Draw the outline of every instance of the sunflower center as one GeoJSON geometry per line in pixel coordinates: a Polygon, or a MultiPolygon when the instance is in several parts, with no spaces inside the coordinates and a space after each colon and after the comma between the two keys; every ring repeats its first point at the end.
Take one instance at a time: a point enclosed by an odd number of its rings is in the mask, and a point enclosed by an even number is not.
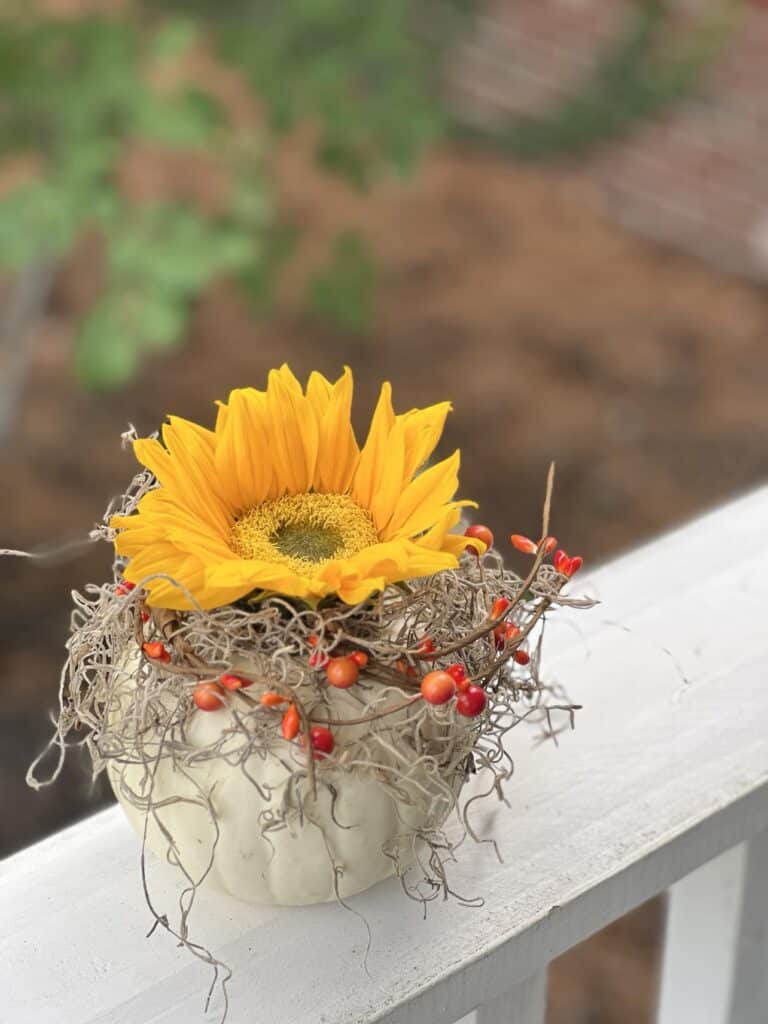
{"type": "Polygon", "coordinates": [[[379,541],[371,516],[348,495],[312,493],[286,495],[248,510],[235,521],[230,534],[230,548],[241,558],[262,560],[285,565],[302,574],[311,573],[332,559],[347,558],[379,541]]]}

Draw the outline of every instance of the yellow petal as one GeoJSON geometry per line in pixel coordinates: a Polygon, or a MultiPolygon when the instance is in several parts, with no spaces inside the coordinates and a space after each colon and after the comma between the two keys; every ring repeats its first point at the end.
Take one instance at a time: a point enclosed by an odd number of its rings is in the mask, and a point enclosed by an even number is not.
{"type": "Polygon", "coordinates": [[[347,492],[359,460],[359,449],[351,421],[351,408],[353,392],[353,377],[349,368],[345,367],[343,374],[333,386],[318,374],[311,375],[308,387],[308,394],[318,415],[319,431],[318,451],[314,479],[314,488],[319,491],[342,494],[347,492]],[[319,377],[328,387],[326,391],[318,381],[319,377]]]}
{"type": "Polygon", "coordinates": [[[306,392],[308,400],[315,410],[316,415],[319,421],[321,420],[328,408],[333,390],[333,386],[324,375],[317,371],[313,371],[308,380],[306,392]]]}
{"type": "Polygon", "coordinates": [[[304,395],[298,382],[286,365],[279,370],[270,372],[267,393],[267,406],[268,428],[274,470],[276,493],[273,487],[272,497],[285,493],[294,494],[309,491],[313,481],[317,456],[319,431],[316,416],[312,404],[304,395]]]}
{"type": "Polygon", "coordinates": [[[267,421],[268,415],[266,393],[249,388],[235,390],[230,394],[228,403],[225,415],[220,415],[221,426],[217,423],[215,458],[215,472],[217,484],[233,513],[237,514],[264,501],[271,492],[273,473],[267,421]]]}
{"type": "Polygon", "coordinates": [[[391,399],[391,385],[386,381],[382,386],[379,399],[374,413],[366,442],[362,450],[352,483],[352,495],[363,508],[369,509],[376,489],[378,487],[387,458],[387,441],[395,421],[395,417],[391,399]]]}
{"type": "Polygon", "coordinates": [[[452,407],[450,402],[442,402],[422,410],[413,410],[397,418],[402,420],[404,426],[406,459],[404,470],[404,484],[408,483],[416,472],[424,465],[435,449],[441,437],[447,416],[452,407]]]}
{"type": "Polygon", "coordinates": [[[413,536],[430,528],[441,515],[442,507],[451,500],[458,486],[458,470],[460,462],[460,454],[457,450],[451,457],[429,468],[416,477],[405,489],[399,499],[395,510],[383,536],[385,539],[404,536],[413,536]]]}
{"type": "Polygon", "coordinates": [[[173,457],[159,441],[154,439],[139,439],[133,442],[133,448],[136,458],[155,475],[167,492],[174,495],[180,504],[186,505],[201,517],[219,526],[223,525],[226,518],[226,509],[223,503],[213,495],[207,482],[205,465],[198,465],[192,460],[179,460],[173,457]]]}
{"type": "Polygon", "coordinates": [[[404,424],[400,421],[396,420],[388,436],[386,443],[386,457],[378,469],[378,476],[371,496],[369,509],[381,537],[387,537],[386,529],[394,513],[403,491],[403,483],[405,471],[405,443],[404,424]]]}

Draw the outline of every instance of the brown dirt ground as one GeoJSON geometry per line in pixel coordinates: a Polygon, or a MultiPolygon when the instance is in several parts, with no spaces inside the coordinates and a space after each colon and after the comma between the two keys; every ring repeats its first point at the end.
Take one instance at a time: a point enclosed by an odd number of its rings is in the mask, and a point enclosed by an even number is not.
{"type": "MultiPolygon", "coordinates": [[[[73,324],[98,281],[98,244],[88,241],[61,275],[37,340],[34,362],[13,442],[1,451],[0,539],[18,548],[83,534],[132,473],[132,457],[119,451],[118,438],[128,421],[149,432],[168,410],[210,423],[213,399],[239,384],[262,381],[268,368],[286,359],[300,375],[315,367],[334,374],[346,362],[356,369],[361,425],[383,377],[393,379],[399,409],[451,397],[455,404],[443,448],[463,448],[463,493],[481,501],[481,517],[502,537],[511,530],[535,533],[547,464],[554,457],[558,465],[554,528],[568,548],[594,560],[609,556],[765,478],[768,305],[764,292],[625,235],[604,220],[595,194],[571,174],[522,170],[485,155],[449,148],[433,156],[408,186],[388,181],[367,197],[356,197],[307,169],[302,139],[280,158],[281,202],[307,236],[276,318],[259,322],[225,281],[211,290],[197,308],[187,345],[176,355],[149,363],[133,386],[115,395],[86,395],[73,383],[70,367],[73,324]],[[373,242],[382,271],[375,322],[366,338],[343,336],[297,315],[289,299],[298,281],[321,262],[331,234],[344,224],[363,228],[373,242]]],[[[106,798],[103,785],[92,789],[81,766],[73,765],[54,789],[33,796],[23,785],[24,766],[47,734],[68,617],[69,589],[108,574],[108,551],[91,549],[80,560],[43,569],[20,563],[3,564],[0,730],[0,852],[8,852],[86,812],[106,798]]],[[[653,903],[558,961],[554,967],[549,1024],[636,1024],[650,1019],[660,907],[653,903]]]]}

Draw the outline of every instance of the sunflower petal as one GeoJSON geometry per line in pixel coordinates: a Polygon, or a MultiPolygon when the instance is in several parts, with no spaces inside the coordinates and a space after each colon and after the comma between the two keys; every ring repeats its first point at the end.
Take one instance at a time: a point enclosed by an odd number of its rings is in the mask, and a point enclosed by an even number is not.
{"type": "Polygon", "coordinates": [[[322,492],[344,494],[348,490],[360,456],[359,449],[351,421],[351,408],[353,393],[353,377],[349,368],[345,367],[343,374],[333,386],[318,374],[311,377],[308,386],[308,394],[319,416],[319,435],[318,452],[314,480],[315,489],[322,492]],[[329,387],[324,393],[323,386],[316,381],[313,386],[313,381],[317,376],[329,387]]]}
{"type": "Polygon", "coordinates": [[[442,402],[422,410],[412,410],[398,418],[404,425],[406,459],[404,469],[404,484],[408,483],[416,472],[423,466],[432,454],[441,438],[447,416],[452,407],[450,402],[442,402]]]}
{"type": "Polygon", "coordinates": [[[219,487],[233,514],[237,514],[265,500],[270,493],[273,477],[273,472],[267,424],[268,411],[266,393],[248,388],[232,390],[227,406],[220,406],[220,426],[217,422],[215,457],[215,472],[219,487]],[[226,409],[226,415],[221,414],[221,409],[226,409]]]}
{"type": "Polygon", "coordinates": [[[428,529],[439,519],[444,505],[450,501],[458,487],[458,470],[460,462],[460,454],[458,450],[453,455],[419,474],[403,491],[390,521],[384,534],[385,539],[399,537],[411,537],[428,529]]]}
{"type": "Polygon", "coordinates": [[[352,483],[352,496],[363,508],[370,508],[374,493],[379,484],[387,457],[387,440],[396,420],[391,399],[391,385],[386,381],[382,386],[378,402],[374,413],[366,442],[362,450],[352,483]]]}
{"type": "Polygon", "coordinates": [[[302,493],[309,490],[314,479],[319,437],[319,429],[312,402],[303,394],[300,384],[285,364],[280,370],[270,372],[267,393],[267,407],[269,438],[272,452],[277,493],[273,495],[302,493]]]}

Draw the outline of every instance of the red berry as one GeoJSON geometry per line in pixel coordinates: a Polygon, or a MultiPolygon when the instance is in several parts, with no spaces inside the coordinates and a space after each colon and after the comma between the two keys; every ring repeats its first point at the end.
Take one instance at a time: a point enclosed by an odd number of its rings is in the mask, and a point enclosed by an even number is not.
{"type": "Polygon", "coordinates": [[[527,537],[513,533],[510,537],[510,542],[515,549],[526,554],[536,554],[538,549],[537,544],[527,537]]]}
{"type": "Polygon", "coordinates": [[[309,656],[309,666],[313,669],[321,669],[326,667],[330,660],[330,656],[324,651],[316,650],[309,656]]]}
{"type": "Polygon", "coordinates": [[[332,658],[326,669],[328,681],[332,686],[339,688],[348,688],[356,684],[359,678],[360,668],[356,661],[349,657],[332,658]]]}
{"type": "Polygon", "coordinates": [[[142,648],[147,657],[153,660],[164,662],[170,662],[171,656],[163,643],[158,641],[143,643],[142,648]]]}
{"type": "Polygon", "coordinates": [[[404,659],[398,659],[395,664],[395,669],[402,674],[412,677],[417,675],[417,670],[404,659]]]}
{"type": "Polygon", "coordinates": [[[474,685],[470,685],[465,692],[459,694],[456,700],[456,709],[458,713],[466,717],[475,717],[482,713],[486,706],[487,700],[486,694],[482,688],[474,685]]]}
{"type": "Polygon", "coordinates": [[[456,686],[454,678],[448,673],[444,671],[433,671],[424,676],[421,682],[421,693],[425,700],[434,705],[444,704],[452,698],[455,692],[456,686]]]}
{"type": "Polygon", "coordinates": [[[284,739],[289,740],[293,740],[299,732],[300,724],[300,717],[295,705],[291,704],[283,716],[281,723],[281,731],[284,739]]]}
{"type": "Polygon", "coordinates": [[[466,678],[466,671],[464,666],[459,663],[455,663],[448,666],[444,671],[451,676],[457,684],[458,683],[466,678]]]}
{"type": "Polygon", "coordinates": [[[354,650],[349,656],[358,666],[360,668],[364,668],[368,665],[369,657],[367,653],[361,650],[354,650]]]}
{"type": "Polygon", "coordinates": [[[583,559],[579,556],[570,558],[564,550],[560,549],[554,553],[553,564],[556,571],[569,578],[580,569],[583,563],[583,559]]]}
{"type": "Polygon", "coordinates": [[[545,555],[549,555],[557,546],[557,539],[553,536],[548,536],[540,542],[545,555]]]}
{"type": "MultiPolygon", "coordinates": [[[[314,760],[319,760],[330,754],[333,750],[335,746],[335,741],[333,735],[329,729],[323,726],[312,726],[310,730],[310,743],[313,753],[314,760]]],[[[306,746],[306,737],[302,734],[300,740],[301,746],[306,746]]]]}
{"type": "Polygon", "coordinates": [[[246,688],[253,684],[251,680],[232,674],[224,674],[218,679],[221,686],[228,690],[237,690],[242,688],[246,688]]]}
{"type": "Polygon", "coordinates": [[[504,649],[507,644],[518,638],[521,632],[520,628],[513,623],[507,622],[502,622],[494,628],[493,632],[496,649],[500,651],[504,649]]]}
{"type": "MultiPolygon", "coordinates": [[[[478,524],[466,529],[464,533],[465,537],[476,539],[480,541],[485,545],[485,549],[492,547],[494,539],[492,531],[486,526],[478,524]]],[[[477,556],[481,553],[475,546],[467,544],[466,551],[477,556]]]]}
{"type": "Polygon", "coordinates": [[[421,655],[427,655],[432,654],[435,650],[435,644],[431,637],[426,637],[419,642],[417,649],[417,653],[421,655]]]}
{"type": "Polygon", "coordinates": [[[523,666],[529,664],[530,660],[530,656],[525,650],[517,649],[513,654],[513,659],[519,664],[523,666]]]}
{"type": "Polygon", "coordinates": [[[511,601],[505,597],[499,597],[493,603],[491,611],[491,619],[497,619],[503,615],[511,605],[511,601]]]}
{"type": "Polygon", "coordinates": [[[207,711],[215,711],[221,709],[224,703],[224,692],[217,682],[203,682],[196,685],[193,692],[193,699],[195,704],[200,710],[207,711]]]}
{"type": "Polygon", "coordinates": [[[116,595],[124,596],[131,592],[136,587],[135,583],[125,580],[123,580],[116,588],[116,595]]]}
{"type": "Polygon", "coordinates": [[[141,622],[146,623],[150,618],[151,617],[149,612],[145,610],[141,610],[141,622]]]}

